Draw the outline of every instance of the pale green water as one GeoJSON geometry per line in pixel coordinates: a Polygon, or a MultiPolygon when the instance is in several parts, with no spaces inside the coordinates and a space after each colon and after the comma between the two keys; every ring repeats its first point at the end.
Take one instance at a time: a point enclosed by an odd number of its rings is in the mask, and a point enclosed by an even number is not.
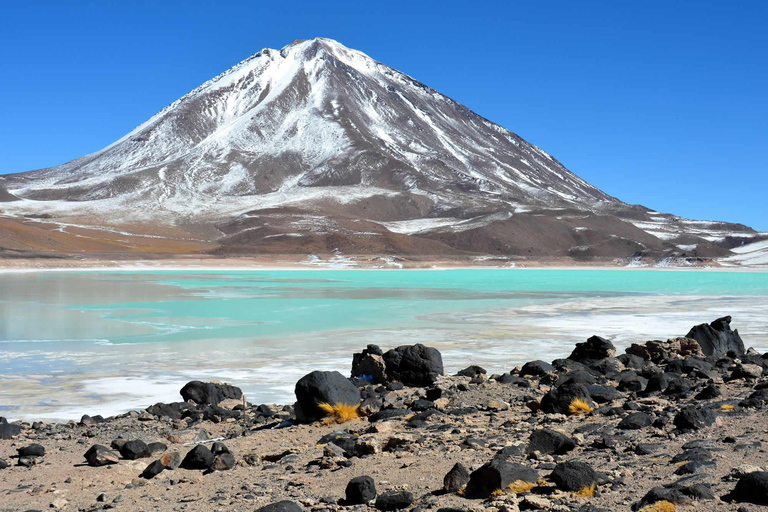
{"type": "Polygon", "coordinates": [[[385,348],[420,341],[440,347],[451,372],[474,362],[500,372],[531,358],[551,359],[569,354],[572,344],[594,333],[612,337],[617,344],[685,334],[690,326],[730,313],[747,344],[768,350],[768,274],[735,272],[475,269],[439,271],[370,271],[348,270],[263,271],[96,272],[0,274],[0,414],[55,417],[78,417],[85,412],[104,413],[178,399],[179,386],[194,377],[227,380],[243,386],[252,401],[289,401],[294,381],[311,369],[336,369],[348,373],[352,352],[374,342],[385,348]]]}

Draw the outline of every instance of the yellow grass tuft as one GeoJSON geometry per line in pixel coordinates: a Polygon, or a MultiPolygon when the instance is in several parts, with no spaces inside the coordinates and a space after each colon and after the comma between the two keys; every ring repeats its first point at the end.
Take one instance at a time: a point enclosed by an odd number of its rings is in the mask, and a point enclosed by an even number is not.
{"type": "Polygon", "coordinates": [[[729,411],[734,410],[735,406],[732,404],[725,404],[721,405],[720,409],[724,411],[729,411]]]}
{"type": "Polygon", "coordinates": [[[507,489],[515,494],[529,491],[534,488],[538,484],[521,480],[517,480],[508,485],[507,489]]]}
{"type": "Polygon", "coordinates": [[[539,477],[537,482],[537,486],[541,486],[540,487],[549,485],[548,484],[548,483],[543,477],[539,477]]]}
{"type": "Polygon", "coordinates": [[[584,399],[574,398],[570,404],[568,409],[570,414],[575,415],[586,414],[590,413],[594,410],[584,399]]]}
{"type": "Polygon", "coordinates": [[[360,404],[351,405],[347,404],[331,404],[323,402],[316,405],[326,414],[326,418],[322,421],[327,424],[334,423],[346,423],[344,422],[355,420],[360,418],[359,410],[360,404]]]}
{"type": "Polygon", "coordinates": [[[586,498],[595,496],[596,487],[596,483],[593,482],[591,485],[583,487],[583,488],[577,491],[573,492],[574,496],[586,498]]]}
{"type": "Polygon", "coordinates": [[[458,495],[465,498],[467,490],[467,485],[463,485],[457,492],[457,496],[458,495]]]}
{"type": "Polygon", "coordinates": [[[637,512],[675,512],[676,508],[674,504],[666,500],[662,500],[642,508],[637,512]]]}
{"type": "Polygon", "coordinates": [[[503,490],[499,488],[492,492],[489,496],[491,498],[496,498],[502,495],[504,492],[503,490]]]}

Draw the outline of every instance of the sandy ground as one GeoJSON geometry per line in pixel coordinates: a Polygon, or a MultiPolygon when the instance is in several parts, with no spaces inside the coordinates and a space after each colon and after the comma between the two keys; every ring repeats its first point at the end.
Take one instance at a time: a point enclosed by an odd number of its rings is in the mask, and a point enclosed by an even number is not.
{"type": "MultiPolygon", "coordinates": [[[[471,383],[468,378],[445,378],[439,386],[456,391],[440,408],[450,412],[451,408],[476,407],[475,412],[439,414],[428,419],[426,426],[413,428],[404,417],[372,423],[364,419],[337,425],[312,424],[260,430],[257,425],[243,426],[237,421],[191,423],[194,428],[204,428],[212,439],[222,437],[239,462],[233,470],[208,473],[183,469],[167,470],[151,480],[137,478],[156,456],[103,467],[86,466],[83,454],[93,443],[108,445],[116,437],[166,442],[169,451],[179,451],[182,456],[193,446],[171,442],[188,423],[145,418],[143,422],[136,411],[96,426],[75,425],[26,425],[20,439],[0,441],[0,457],[12,462],[17,448],[36,441],[46,447],[46,455],[32,468],[14,466],[1,470],[0,511],[33,509],[96,510],[107,508],[122,510],[244,511],[284,499],[296,500],[310,510],[334,510],[353,509],[338,504],[351,477],[371,475],[380,494],[389,490],[407,490],[413,493],[417,508],[427,511],[449,506],[465,510],[515,511],[519,509],[576,510],[587,503],[613,511],[627,511],[652,488],[679,480],[672,457],[682,452],[684,444],[698,439],[711,447],[717,469],[708,469],[700,479],[710,485],[716,500],[694,502],[699,511],[737,511],[740,505],[719,500],[736,486],[731,474],[746,463],[759,469],[768,465],[768,455],[763,447],[768,443],[768,416],[765,411],[723,411],[715,425],[690,433],[675,432],[673,425],[632,431],[616,431],[619,417],[547,415],[532,413],[525,403],[548,389],[533,382],[533,390],[490,381],[471,383]],[[550,427],[573,437],[579,446],[568,454],[513,459],[538,470],[545,481],[555,463],[575,459],[587,462],[605,476],[594,497],[580,497],[556,489],[546,481],[532,494],[509,493],[488,500],[468,499],[442,491],[444,475],[459,461],[472,471],[491,459],[498,450],[509,445],[526,445],[532,430],[550,427]],[[348,458],[327,456],[319,438],[340,429],[366,440],[376,453],[348,458]],[[607,432],[614,436],[618,444],[612,449],[594,449],[596,439],[607,432]],[[641,443],[654,443],[658,448],[650,455],[637,455],[634,448],[641,443]],[[731,435],[736,442],[723,441],[731,435]]],[[[718,403],[732,403],[750,392],[755,383],[741,380],[726,385],[718,403]]],[[[385,401],[402,408],[424,394],[423,388],[409,388],[389,393],[385,401]]],[[[630,401],[657,414],[676,404],[673,398],[660,396],[630,401]]],[[[758,510],[753,504],[747,510],[758,510]]]]}

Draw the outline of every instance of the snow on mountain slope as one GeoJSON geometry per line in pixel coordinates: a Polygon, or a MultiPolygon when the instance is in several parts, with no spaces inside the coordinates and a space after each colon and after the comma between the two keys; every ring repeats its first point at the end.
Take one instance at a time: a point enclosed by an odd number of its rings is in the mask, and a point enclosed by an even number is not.
{"type": "Polygon", "coordinates": [[[474,202],[494,207],[509,200],[547,205],[590,204],[613,200],[570,172],[545,152],[407,76],[327,38],[295,42],[278,51],[266,48],[184,96],[107,148],[58,167],[8,177],[6,186],[11,194],[31,200],[101,201],[137,203],[154,210],[165,210],[184,216],[232,214],[244,209],[260,207],[260,195],[280,193],[302,195],[304,189],[354,185],[362,196],[385,190],[426,195],[434,202],[454,201],[472,192],[474,202]],[[222,209],[214,206],[224,198],[251,196],[249,201],[228,201],[222,209]]]}
{"type": "Polygon", "coordinates": [[[472,253],[502,254],[529,257],[678,257],[711,258],[729,256],[730,237],[748,242],[756,233],[745,226],[688,220],[626,204],[582,180],[541,149],[412,78],[330,39],[298,40],[279,50],[264,49],[187,94],[105,149],[56,167],[0,177],[0,215],[66,232],[71,227],[83,236],[83,226],[113,227],[142,236],[180,232],[184,240],[215,242],[223,252],[330,252],[335,250],[415,254],[472,253]]]}
{"type": "Polygon", "coordinates": [[[768,265],[768,239],[763,241],[755,242],[747,244],[731,249],[734,255],[729,257],[723,258],[719,263],[729,266],[735,265],[746,266],[763,266],[768,265]]]}

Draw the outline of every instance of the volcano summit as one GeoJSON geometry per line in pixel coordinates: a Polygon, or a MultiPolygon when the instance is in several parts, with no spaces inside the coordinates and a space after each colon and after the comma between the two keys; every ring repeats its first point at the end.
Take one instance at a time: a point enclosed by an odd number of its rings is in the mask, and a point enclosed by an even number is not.
{"type": "Polygon", "coordinates": [[[761,235],[746,226],[715,222],[692,221],[621,202],[579,178],[546,152],[414,79],[328,38],[295,41],[280,50],[264,49],[187,94],[108,147],[57,167],[0,177],[0,255],[149,254],[325,254],[474,257],[488,255],[514,259],[630,260],[634,258],[700,261],[737,257],[731,249],[761,240],[761,235]]]}

